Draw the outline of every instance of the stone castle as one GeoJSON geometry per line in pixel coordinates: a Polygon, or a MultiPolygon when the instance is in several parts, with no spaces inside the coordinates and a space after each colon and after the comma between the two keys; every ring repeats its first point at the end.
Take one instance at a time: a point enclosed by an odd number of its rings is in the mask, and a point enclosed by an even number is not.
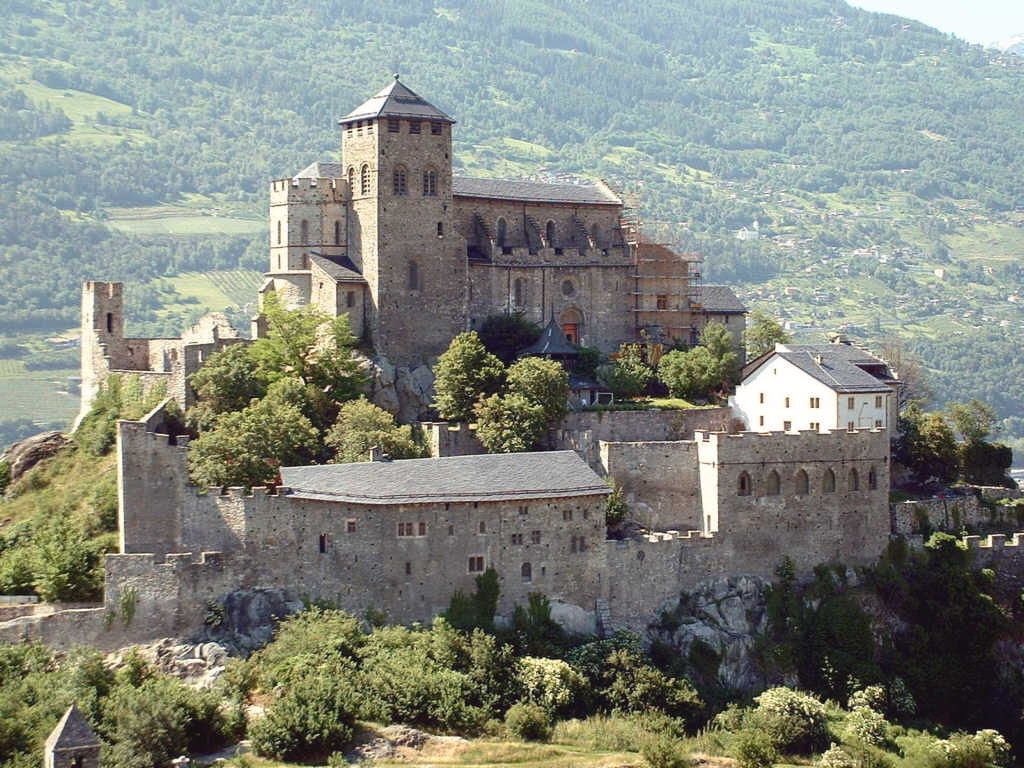
{"type": "MultiPolygon", "coordinates": [[[[260,302],[273,292],[287,307],[313,305],[331,316],[347,315],[352,330],[374,357],[375,400],[409,420],[426,414],[432,380],[429,365],[457,333],[478,328],[488,316],[516,313],[543,326],[554,318],[569,341],[611,353],[626,341],[694,342],[707,322],[723,322],[740,348],[746,309],[727,286],[701,285],[698,258],[643,239],[621,198],[604,183],[558,184],[454,176],[451,139],[455,121],[396,79],[341,120],[341,162],[314,162],[294,176],[270,182],[269,269],[260,291],[260,302]]],[[[82,412],[87,410],[103,378],[110,372],[129,371],[149,382],[165,381],[170,394],[191,405],[186,379],[210,353],[239,338],[223,316],[207,318],[180,339],[126,339],[120,285],[112,283],[88,283],[83,298],[82,412]]],[[[253,336],[264,333],[260,318],[253,321],[253,336]]]]}
{"type": "MultiPolygon", "coordinates": [[[[101,647],[201,632],[224,603],[240,591],[274,590],[295,600],[324,600],[361,615],[372,609],[397,622],[426,621],[446,607],[454,591],[472,592],[476,576],[492,567],[501,579],[501,615],[539,591],[551,598],[556,618],[577,631],[602,633],[614,626],[645,627],[674,598],[710,579],[740,574],[769,578],[786,557],[804,574],[820,563],[873,563],[902,523],[889,514],[889,431],[883,427],[748,432],[732,408],[657,411],[573,411],[552,434],[552,452],[485,456],[466,425],[421,424],[434,458],[285,468],[278,489],[199,489],[188,482],[186,436],[175,434],[165,403],[140,420],[118,423],[119,551],[106,559],[104,604],[31,616],[0,623],[0,639],[37,638],[57,646],[87,642],[101,647]],[[610,480],[623,489],[630,521],[617,538],[607,538],[605,515],[610,480]]],[[[451,119],[397,81],[343,119],[342,164],[315,163],[295,177],[271,182],[271,265],[260,295],[277,294],[288,306],[315,305],[330,315],[346,314],[378,365],[417,375],[460,333],[491,315],[518,312],[537,322],[556,323],[567,340],[611,351],[624,341],[690,341],[706,322],[722,322],[740,339],[745,310],[728,288],[700,286],[695,261],[640,239],[625,217],[623,203],[607,186],[459,179],[451,174],[451,119]]],[[[92,282],[83,289],[83,409],[106,376],[123,371],[164,386],[169,398],[188,408],[194,400],[187,379],[213,352],[245,341],[220,317],[206,318],[180,339],[125,338],[121,284],[92,282]]],[[[419,409],[389,403],[404,421],[415,420],[419,409]]]]}

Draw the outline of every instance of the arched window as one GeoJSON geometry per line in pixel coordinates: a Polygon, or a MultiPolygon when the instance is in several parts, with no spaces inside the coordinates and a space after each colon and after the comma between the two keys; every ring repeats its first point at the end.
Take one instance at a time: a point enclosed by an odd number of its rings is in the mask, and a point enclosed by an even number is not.
{"type": "Polygon", "coordinates": [[[850,470],[848,477],[848,490],[852,492],[855,491],[859,491],[859,476],[857,470],[854,468],[850,470]]]}
{"type": "Polygon", "coordinates": [[[355,189],[355,170],[354,166],[349,166],[347,173],[347,177],[350,193],[354,195],[355,189]]]}
{"type": "Polygon", "coordinates": [[[752,485],[750,476],[745,470],[739,475],[737,487],[737,496],[751,496],[751,487],[752,485]]]}
{"type": "Polygon", "coordinates": [[[433,169],[428,169],[423,172],[423,195],[432,197],[438,195],[437,186],[437,172],[433,169]]]}
{"type": "Polygon", "coordinates": [[[371,190],[370,181],[370,169],[368,164],[364,164],[361,169],[360,181],[361,193],[363,195],[369,195],[371,190]]]}
{"type": "Polygon", "coordinates": [[[521,569],[521,578],[524,583],[528,583],[532,582],[532,565],[528,562],[522,564],[521,569]]]}
{"type": "Polygon", "coordinates": [[[407,172],[405,166],[399,165],[394,168],[393,175],[393,194],[396,196],[403,196],[407,195],[407,172]]]}
{"type": "Polygon", "coordinates": [[[513,303],[517,309],[525,307],[526,285],[524,278],[517,278],[514,282],[513,297],[513,303]]]}
{"type": "Polygon", "coordinates": [[[877,490],[878,486],[878,482],[877,473],[875,467],[871,466],[869,470],[868,477],[868,490],[877,490]]]}
{"type": "Polygon", "coordinates": [[[276,224],[276,242],[279,246],[282,242],[282,224],[279,219],[276,224]]]}
{"type": "Polygon", "coordinates": [[[337,220],[334,223],[334,245],[341,245],[341,222],[337,220]]]}
{"type": "Polygon", "coordinates": [[[807,495],[809,492],[809,478],[807,472],[801,468],[795,475],[795,491],[797,495],[807,495]]]}
{"type": "Polygon", "coordinates": [[[505,247],[507,235],[507,221],[502,217],[497,220],[496,227],[496,240],[498,247],[505,247]]]}
{"type": "Polygon", "coordinates": [[[304,245],[309,243],[309,225],[307,220],[303,219],[300,224],[300,243],[304,245]]]}
{"type": "Polygon", "coordinates": [[[781,485],[781,480],[779,474],[773,469],[769,474],[766,481],[766,495],[771,496],[775,496],[780,495],[781,485]]]}
{"type": "Polygon", "coordinates": [[[408,269],[408,284],[407,286],[409,290],[420,290],[420,277],[418,267],[418,263],[414,261],[410,261],[408,269]]]}
{"type": "Polygon", "coordinates": [[[548,220],[545,227],[545,236],[547,247],[551,248],[555,247],[554,245],[556,233],[556,226],[554,220],[548,220]]]}
{"type": "Polygon", "coordinates": [[[823,475],[822,489],[824,493],[831,493],[836,491],[836,477],[834,471],[830,468],[825,471],[824,477],[823,475]]]}

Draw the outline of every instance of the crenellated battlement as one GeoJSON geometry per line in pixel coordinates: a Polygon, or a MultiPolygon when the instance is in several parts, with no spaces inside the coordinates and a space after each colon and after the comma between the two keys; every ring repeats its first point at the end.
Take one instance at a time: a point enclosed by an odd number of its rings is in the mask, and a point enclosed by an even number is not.
{"type": "Polygon", "coordinates": [[[998,550],[1006,548],[1016,548],[1020,547],[1024,532],[1017,532],[1008,537],[1003,534],[992,534],[987,536],[969,535],[963,537],[963,540],[969,550],[998,550]]]}

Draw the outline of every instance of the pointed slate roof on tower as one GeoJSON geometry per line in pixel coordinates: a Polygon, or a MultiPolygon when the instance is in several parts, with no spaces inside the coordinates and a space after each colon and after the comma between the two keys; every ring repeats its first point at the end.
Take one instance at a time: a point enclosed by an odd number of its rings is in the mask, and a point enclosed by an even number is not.
{"type": "Polygon", "coordinates": [[[536,342],[528,348],[522,351],[521,356],[542,356],[559,358],[578,357],[580,352],[570,343],[561,327],[553,317],[547,325],[536,342]]]}
{"type": "Polygon", "coordinates": [[[79,709],[76,704],[72,704],[65,713],[46,741],[46,751],[65,750],[100,746],[100,741],[79,709]]]}
{"type": "Polygon", "coordinates": [[[396,74],[393,81],[367,101],[339,120],[339,124],[345,124],[357,120],[385,117],[399,117],[440,121],[454,124],[454,120],[400,82],[398,74],[396,74]]]}

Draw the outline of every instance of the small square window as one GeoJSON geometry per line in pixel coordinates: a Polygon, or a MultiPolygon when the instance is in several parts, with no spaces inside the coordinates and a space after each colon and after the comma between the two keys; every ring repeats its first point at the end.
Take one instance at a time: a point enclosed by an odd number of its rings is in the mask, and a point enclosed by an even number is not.
{"type": "Polygon", "coordinates": [[[427,536],[427,522],[418,522],[418,536],[427,536]]]}
{"type": "Polygon", "coordinates": [[[356,519],[348,519],[346,522],[346,533],[356,533],[356,519]]]}
{"type": "Polygon", "coordinates": [[[421,123],[418,121],[410,121],[409,126],[409,134],[421,134],[421,123]]]}
{"type": "Polygon", "coordinates": [[[486,522],[484,521],[480,521],[478,525],[478,534],[486,534],[486,522]]]}
{"type": "Polygon", "coordinates": [[[876,418],[875,423],[875,428],[877,429],[881,429],[882,427],[882,420],[876,418]]]}
{"type": "Polygon", "coordinates": [[[520,516],[527,516],[528,514],[528,506],[526,505],[522,505],[518,507],[518,512],[520,516]]]}
{"type": "Polygon", "coordinates": [[[790,399],[787,395],[787,397],[785,397],[784,404],[785,408],[789,408],[790,406],[790,399]]]}
{"type": "Polygon", "coordinates": [[[853,421],[848,421],[847,426],[847,430],[851,432],[855,430],[855,425],[853,421]]]}
{"type": "Polygon", "coordinates": [[[400,132],[400,120],[396,118],[388,118],[388,131],[395,133],[400,132]]]}
{"type": "Polygon", "coordinates": [[[531,543],[538,546],[541,542],[541,537],[542,535],[540,530],[531,531],[531,543]]]}
{"type": "Polygon", "coordinates": [[[784,421],[783,426],[783,431],[789,432],[792,428],[792,422],[790,421],[784,421]]]}
{"type": "Polygon", "coordinates": [[[855,398],[853,397],[848,397],[847,405],[848,409],[852,410],[853,409],[855,408],[855,398]]]}
{"type": "Polygon", "coordinates": [[[883,396],[880,395],[875,397],[875,407],[878,408],[882,408],[883,406],[883,396]]]}
{"type": "Polygon", "coordinates": [[[442,124],[438,122],[431,122],[431,135],[442,135],[442,124]]]}
{"type": "Polygon", "coordinates": [[[523,545],[523,536],[520,532],[520,534],[511,534],[511,543],[514,545],[523,545]]]}
{"type": "Polygon", "coordinates": [[[570,522],[573,518],[573,514],[572,510],[563,510],[563,521],[570,522]]]}
{"type": "Polygon", "coordinates": [[[484,570],[484,556],[471,556],[468,560],[468,573],[482,573],[484,570]]]}

